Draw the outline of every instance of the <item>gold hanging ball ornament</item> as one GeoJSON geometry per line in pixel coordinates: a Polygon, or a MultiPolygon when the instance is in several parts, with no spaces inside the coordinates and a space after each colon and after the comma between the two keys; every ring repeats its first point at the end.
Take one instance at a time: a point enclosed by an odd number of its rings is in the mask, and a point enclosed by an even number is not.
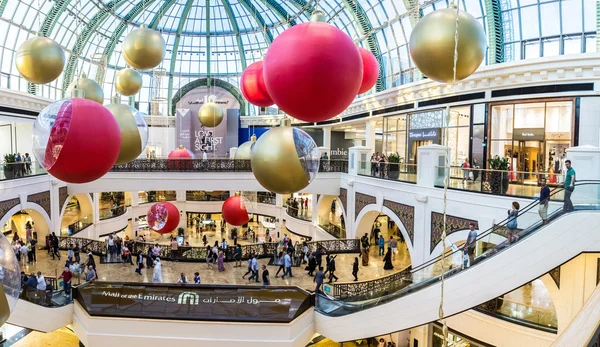
{"type": "Polygon", "coordinates": [[[298,128],[292,128],[290,119],[283,119],[280,127],[271,129],[265,133],[252,145],[251,154],[251,165],[254,176],[261,185],[268,190],[280,194],[291,194],[306,188],[315,177],[319,167],[319,151],[313,139],[305,132],[298,128]]]}
{"type": "MultiPolygon", "coordinates": [[[[457,14],[457,9],[452,7],[431,12],[419,21],[412,32],[409,45],[411,58],[420,71],[429,78],[442,83],[452,83],[454,79],[454,72],[455,34],[457,14]]],[[[459,23],[458,32],[458,58],[456,68],[456,82],[464,79],[471,75],[481,64],[485,56],[487,41],[483,28],[477,20],[467,12],[460,10],[458,14],[459,23]]]]}
{"type": "Polygon", "coordinates": [[[84,98],[90,100],[94,101],[100,104],[104,104],[104,93],[102,89],[99,84],[95,81],[86,77],[85,73],[82,73],[81,76],[71,83],[68,88],[66,94],[70,95],[75,87],[84,91],[84,98]]]}
{"type": "Polygon", "coordinates": [[[166,53],[166,44],[164,39],[158,31],[147,28],[144,24],[141,27],[130,32],[125,38],[123,42],[123,57],[129,65],[137,69],[144,70],[153,69],[161,63],[166,53]]]}
{"type": "Polygon", "coordinates": [[[141,90],[142,86],[142,78],[141,74],[137,71],[129,67],[127,67],[117,72],[115,79],[115,86],[118,93],[124,96],[131,96],[137,94],[141,90]]]}
{"type": "Polygon", "coordinates": [[[126,104],[122,104],[119,95],[112,98],[111,104],[105,106],[114,116],[119,126],[121,135],[121,148],[115,165],[125,164],[137,158],[145,148],[148,140],[148,127],[144,118],[144,114],[136,109],[126,104]]]}
{"type": "Polygon", "coordinates": [[[198,117],[201,124],[207,127],[216,127],[222,122],[223,118],[223,111],[216,103],[212,101],[208,101],[200,107],[198,113],[198,117]]]}
{"type": "Polygon", "coordinates": [[[256,136],[252,134],[251,140],[243,143],[243,144],[239,146],[235,153],[234,158],[236,160],[250,160],[251,158],[251,150],[252,146],[256,141],[256,136]]]}
{"type": "Polygon", "coordinates": [[[61,46],[52,39],[45,37],[36,36],[25,41],[18,49],[15,60],[17,68],[22,77],[31,83],[38,84],[44,84],[54,81],[62,72],[66,61],[64,52],[61,46]]]}

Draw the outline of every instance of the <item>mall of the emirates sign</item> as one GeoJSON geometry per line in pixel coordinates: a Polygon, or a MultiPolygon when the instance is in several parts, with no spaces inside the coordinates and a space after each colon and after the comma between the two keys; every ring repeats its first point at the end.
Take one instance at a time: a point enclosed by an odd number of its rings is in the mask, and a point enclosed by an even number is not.
{"type": "Polygon", "coordinates": [[[290,322],[311,307],[311,295],[299,288],[291,287],[232,286],[156,284],[94,282],[75,288],[74,297],[85,310],[92,316],[193,320],[261,322],[284,323],[290,322]]]}

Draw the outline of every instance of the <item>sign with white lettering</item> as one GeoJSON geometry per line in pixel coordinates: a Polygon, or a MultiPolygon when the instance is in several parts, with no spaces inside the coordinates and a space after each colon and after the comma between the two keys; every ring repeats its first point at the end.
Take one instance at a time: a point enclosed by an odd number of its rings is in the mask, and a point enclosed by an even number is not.
{"type": "Polygon", "coordinates": [[[195,320],[263,322],[290,322],[312,306],[310,294],[298,288],[286,287],[187,285],[140,283],[120,283],[94,282],[75,288],[74,297],[91,316],[195,320]]]}
{"type": "Polygon", "coordinates": [[[513,139],[517,141],[544,141],[545,129],[543,128],[513,128],[513,139]]]}
{"type": "Polygon", "coordinates": [[[438,128],[433,128],[429,129],[409,130],[409,140],[412,141],[433,141],[434,143],[439,139],[440,133],[440,129],[438,128]]]}

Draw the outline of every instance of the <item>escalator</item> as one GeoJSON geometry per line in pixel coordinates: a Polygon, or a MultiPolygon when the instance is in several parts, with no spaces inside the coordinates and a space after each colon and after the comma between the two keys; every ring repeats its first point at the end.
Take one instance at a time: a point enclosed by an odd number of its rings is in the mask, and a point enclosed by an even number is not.
{"type": "MultiPolygon", "coordinates": [[[[511,245],[504,242],[478,256],[469,268],[456,267],[445,271],[444,292],[444,316],[448,317],[464,311],[511,291],[539,277],[583,252],[600,250],[600,181],[579,181],[571,197],[575,207],[574,211],[562,212],[562,205],[550,203],[548,223],[543,225],[541,220],[530,218],[529,225],[519,232],[519,239],[511,245]]],[[[403,330],[422,325],[439,319],[439,306],[441,298],[441,256],[405,272],[402,278],[395,281],[393,290],[387,287],[385,292],[377,291],[377,285],[370,284],[372,294],[355,295],[340,299],[322,293],[317,296],[315,319],[316,331],[336,341],[346,341],[403,330]]],[[[539,203],[534,201],[519,212],[519,224],[537,211],[539,203]]],[[[482,240],[491,233],[505,228],[507,219],[478,235],[478,240],[482,240]]],[[[446,258],[451,259],[459,250],[447,252],[446,258]]],[[[557,188],[551,194],[556,195],[563,188],[557,188]]]]}

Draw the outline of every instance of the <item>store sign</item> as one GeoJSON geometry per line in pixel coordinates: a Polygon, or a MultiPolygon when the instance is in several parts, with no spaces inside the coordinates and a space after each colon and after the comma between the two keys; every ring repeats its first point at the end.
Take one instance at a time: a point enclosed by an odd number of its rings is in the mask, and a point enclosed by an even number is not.
{"type": "Polygon", "coordinates": [[[128,283],[93,282],[75,289],[74,297],[91,316],[168,319],[191,320],[289,323],[311,307],[311,298],[310,294],[298,288],[291,287],[225,286],[197,285],[175,285],[128,283]]]}
{"type": "Polygon", "coordinates": [[[543,128],[515,128],[513,131],[513,140],[522,141],[544,141],[545,129],[543,128]]]}
{"type": "Polygon", "coordinates": [[[431,129],[410,130],[409,133],[409,139],[412,141],[435,141],[438,139],[440,132],[440,128],[433,128],[431,129]]]}
{"type": "Polygon", "coordinates": [[[545,140],[555,140],[570,141],[571,139],[571,133],[569,132],[547,132],[545,135],[545,140]]]}

